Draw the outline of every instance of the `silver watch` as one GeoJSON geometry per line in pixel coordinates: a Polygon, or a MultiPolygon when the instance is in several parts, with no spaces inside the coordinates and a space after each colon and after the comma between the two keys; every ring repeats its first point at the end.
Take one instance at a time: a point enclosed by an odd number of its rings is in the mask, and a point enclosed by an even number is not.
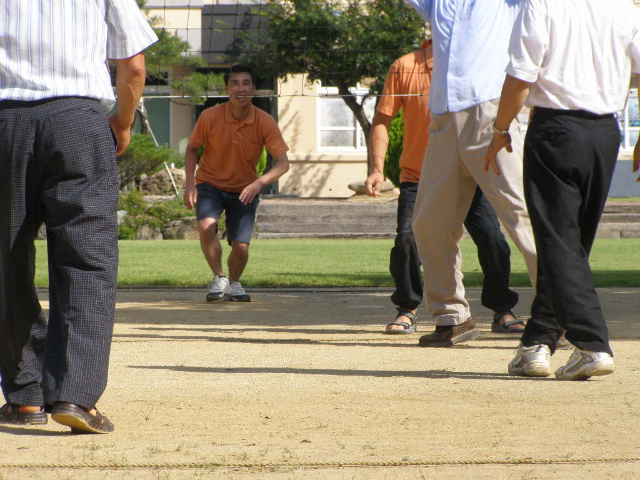
{"type": "Polygon", "coordinates": [[[509,135],[509,130],[502,130],[496,127],[495,122],[495,120],[492,124],[492,128],[493,132],[502,136],[506,136],[509,135]]]}

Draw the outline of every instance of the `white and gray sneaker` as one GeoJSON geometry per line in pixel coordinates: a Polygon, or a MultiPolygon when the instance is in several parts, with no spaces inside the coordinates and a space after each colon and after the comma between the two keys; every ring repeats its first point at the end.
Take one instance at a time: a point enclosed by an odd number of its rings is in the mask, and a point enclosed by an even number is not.
{"type": "Polygon", "coordinates": [[[612,356],[608,353],[604,352],[597,352],[582,350],[576,348],[569,359],[566,365],[559,368],[555,373],[556,378],[560,380],[586,380],[592,376],[601,376],[610,374],[614,372],[614,364],[612,356]]]}
{"type": "Polygon", "coordinates": [[[229,283],[224,292],[224,300],[228,301],[239,302],[250,302],[251,298],[245,291],[240,282],[233,281],[229,283]]]}
{"type": "Polygon", "coordinates": [[[516,355],[513,360],[509,363],[508,370],[511,375],[539,377],[546,377],[551,374],[550,363],[550,357],[551,353],[549,347],[544,345],[535,345],[528,347],[520,346],[517,351],[516,355]]]}
{"type": "Polygon", "coordinates": [[[221,276],[215,275],[214,278],[208,287],[209,291],[206,297],[207,302],[212,302],[223,298],[225,290],[229,284],[229,279],[225,276],[221,276]]]}

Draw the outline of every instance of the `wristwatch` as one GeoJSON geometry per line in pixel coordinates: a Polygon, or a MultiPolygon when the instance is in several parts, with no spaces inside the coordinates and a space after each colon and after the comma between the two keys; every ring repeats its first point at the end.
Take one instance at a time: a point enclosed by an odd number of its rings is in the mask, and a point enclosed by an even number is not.
{"type": "Polygon", "coordinates": [[[502,136],[506,136],[509,135],[509,130],[502,130],[496,127],[495,122],[495,120],[492,124],[492,128],[493,132],[502,136]]]}

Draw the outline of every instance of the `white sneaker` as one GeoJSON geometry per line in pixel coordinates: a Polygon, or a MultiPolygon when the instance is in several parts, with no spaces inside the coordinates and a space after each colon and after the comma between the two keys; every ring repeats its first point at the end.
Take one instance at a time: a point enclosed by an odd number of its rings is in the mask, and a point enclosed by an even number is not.
{"type": "Polygon", "coordinates": [[[582,350],[576,348],[569,359],[566,365],[558,369],[555,373],[556,378],[562,380],[586,380],[592,376],[600,376],[610,374],[614,372],[614,364],[612,356],[605,352],[597,352],[582,350]]]}
{"type": "Polygon", "coordinates": [[[551,375],[550,362],[550,357],[551,353],[549,347],[544,345],[535,345],[528,347],[520,346],[517,351],[516,355],[513,360],[509,363],[508,370],[511,375],[541,377],[545,377],[551,375]]]}
{"type": "Polygon", "coordinates": [[[241,302],[250,302],[251,298],[245,291],[240,282],[233,281],[235,282],[229,282],[224,292],[224,300],[228,301],[241,302]]]}
{"type": "Polygon", "coordinates": [[[208,287],[209,291],[206,298],[207,302],[215,301],[223,298],[225,289],[229,286],[229,281],[226,276],[221,276],[215,275],[214,278],[208,287]]]}

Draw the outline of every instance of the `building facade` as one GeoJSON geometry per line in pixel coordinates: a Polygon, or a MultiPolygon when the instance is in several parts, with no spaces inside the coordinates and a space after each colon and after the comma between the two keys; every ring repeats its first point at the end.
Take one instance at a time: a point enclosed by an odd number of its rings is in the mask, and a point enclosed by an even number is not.
{"type": "MultiPolygon", "coordinates": [[[[283,79],[271,79],[258,85],[256,104],[275,117],[289,146],[290,170],[279,182],[277,190],[280,194],[304,197],[347,197],[353,194],[348,185],[365,179],[367,172],[367,153],[363,134],[355,118],[342,99],[336,96],[337,91],[318,82],[309,83],[304,75],[293,75],[283,79]]],[[[248,28],[260,18],[249,13],[257,3],[251,0],[149,0],[145,7],[148,15],[156,19],[154,26],[166,29],[189,43],[192,52],[201,55],[212,71],[223,71],[228,65],[224,63],[224,53],[237,28],[248,28]]],[[[180,152],[184,152],[192,128],[202,107],[193,105],[190,100],[168,86],[150,86],[145,92],[145,105],[149,111],[150,123],[159,143],[166,143],[180,152]]],[[[633,147],[640,133],[640,113],[638,107],[638,91],[634,82],[626,108],[618,117],[623,136],[620,155],[610,195],[616,197],[640,196],[640,187],[631,171],[633,147]]],[[[206,107],[224,100],[219,92],[210,92],[206,107]]],[[[365,104],[369,119],[373,115],[375,99],[370,97],[365,104]]],[[[353,85],[352,92],[365,95],[368,89],[353,85]]],[[[526,130],[527,114],[520,115],[523,130],[526,130]]],[[[169,77],[178,77],[187,72],[176,69],[169,77]]],[[[633,1],[640,7],[640,0],[633,1]]]]}

